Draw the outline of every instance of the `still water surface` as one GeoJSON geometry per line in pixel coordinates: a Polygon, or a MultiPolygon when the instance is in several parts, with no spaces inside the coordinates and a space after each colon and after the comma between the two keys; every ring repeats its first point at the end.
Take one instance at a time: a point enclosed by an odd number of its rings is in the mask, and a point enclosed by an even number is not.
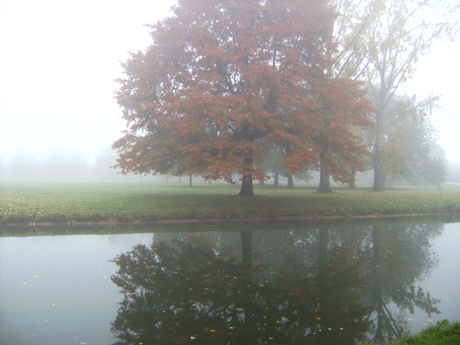
{"type": "Polygon", "coordinates": [[[253,231],[131,234],[123,235],[79,235],[0,238],[0,344],[183,344],[352,344],[358,340],[374,341],[378,344],[397,337],[404,332],[416,332],[427,325],[442,319],[460,320],[460,223],[445,224],[408,225],[304,229],[299,225],[280,224],[280,231],[253,231]]]}

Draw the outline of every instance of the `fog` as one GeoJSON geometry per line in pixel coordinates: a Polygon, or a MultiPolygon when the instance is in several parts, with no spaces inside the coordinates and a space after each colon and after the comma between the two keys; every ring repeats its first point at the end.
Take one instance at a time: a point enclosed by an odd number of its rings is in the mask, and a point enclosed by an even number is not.
{"type": "Polygon", "coordinates": [[[126,61],[130,53],[143,49],[150,43],[149,29],[144,24],[152,24],[169,13],[169,8],[176,1],[170,0],[159,1],[143,0],[99,0],[95,2],[90,0],[69,1],[51,0],[1,0],[0,8],[0,100],[0,169],[3,176],[36,178],[42,176],[62,175],[57,171],[52,174],[53,168],[74,171],[70,176],[84,177],[83,173],[101,163],[100,157],[105,155],[124,128],[120,110],[114,99],[114,93],[118,86],[114,79],[122,76],[121,62],[126,61]]]}
{"type": "Polygon", "coordinates": [[[125,182],[158,181],[165,181],[171,177],[161,176],[144,176],[131,174],[123,175],[118,170],[112,167],[116,164],[115,153],[108,149],[102,152],[93,160],[88,160],[86,156],[77,152],[73,155],[58,153],[54,153],[44,157],[35,157],[29,154],[15,155],[7,164],[3,164],[0,173],[0,181],[7,182],[125,182]]]}
{"type": "MultiPolygon", "coordinates": [[[[116,154],[108,147],[105,151],[101,151],[95,160],[89,161],[85,155],[76,153],[72,155],[55,153],[45,157],[35,157],[29,154],[17,155],[6,164],[1,164],[0,175],[0,183],[19,182],[138,182],[181,183],[185,185],[189,183],[188,176],[158,175],[149,175],[121,174],[119,169],[114,168],[116,161],[116,154]]],[[[356,187],[370,187],[373,182],[373,170],[356,174],[356,187]]],[[[460,183],[460,163],[449,163],[448,170],[447,183],[460,183]]],[[[309,180],[294,178],[294,186],[301,186],[306,184],[313,185],[319,185],[319,172],[311,171],[309,180]]],[[[287,186],[287,176],[279,176],[279,186],[287,186]]],[[[193,176],[193,183],[206,182],[199,176],[193,176]]],[[[267,186],[274,183],[273,176],[269,174],[269,178],[266,182],[267,186]]],[[[340,184],[335,184],[331,181],[333,186],[344,186],[340,184]]],[[[389,185],[399,184],[396,182],[389,185]]]]}
{"type": "MultiPolygon", "coordinates": [[[[123,71],[120,62],[125,61],[131,52],[144,49],[150,43],[149,30],[144,24],[152,24],[169,13],[169,9],[175,0],[154,1],[150,0],[100,0],[96,2],[88,0],[69,1],[51,0],[1,0],[0,5],[0,98],[0,180],[74,180],[78,181],[97,180],[137,180],[139,176],[122,176],[110,167],[115,161],[115,154],[110,148],[113,142],[120,137],[125,124],[121,119],[121,112],[114,98],[114,92],[119,85],[113,80],[121,76],[123,71]]],[[[408,95],[417,94],[419,100],[430,95],[442,95],[439,108],[433,113],[432,122],[438,130],[439,142],[452,166],[451,181],[458,181],[460,161],[460,152],[458,148],[458,131],[460,127],[460,101],[457,84],[460,79],[460,69],[456,58],[460,55],[460,41],[454,42],[436,42],[431,53],[419,60],[414,78],[408,82],[404,90],[408,95]]]]}

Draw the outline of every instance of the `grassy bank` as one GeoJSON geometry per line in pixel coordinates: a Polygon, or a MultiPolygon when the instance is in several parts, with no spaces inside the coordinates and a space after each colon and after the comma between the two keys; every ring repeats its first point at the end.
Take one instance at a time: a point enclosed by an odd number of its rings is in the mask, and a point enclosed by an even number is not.
{"type": "Polygon", "coordinates": [[[350,190],[346,189],[336,189],[334,193],[320,194],[313,188],[306,187],[293,189],[262,187],[256,189],[256,196],[252,198],[244,198],[237,196],[240,187],[223,184],[202,184],[190,188],[184,184],[169,185],[145,183],[65,183],[43,184],[0,184],[0,224],[11,224],[87,222],[148,222],[162,220],[190,220],[263,218],[268,219],[284,217],[305,217],[318,219],[332,217],[392,216],[400,215],[431,214],[460,214],[460,193],[449,190],[444,191],[424,190],[390,190],[378,193],[365,189],[350,190]]]}
{"type": "Polygon", "coordinates": [[[460,323],[456,322],[452,323],[446,320],[444,320],[439,322],[435,325],[428,328],[424,330],[419,334],[415,335],[407,336],[392,345],[456,345],[460,344],[460,323]]]}

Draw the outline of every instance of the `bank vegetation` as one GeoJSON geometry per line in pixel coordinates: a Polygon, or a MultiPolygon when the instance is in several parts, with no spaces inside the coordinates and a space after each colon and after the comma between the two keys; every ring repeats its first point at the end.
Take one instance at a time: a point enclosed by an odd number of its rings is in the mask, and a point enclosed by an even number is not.
{"type": "Polygon", "coordinates": [[[299,218],[317,220],[339,218],[357,218],[410,217],[418,215],[460,215],[460,193],[452,188],[443,190],[395,189],[375,193],[368,188],[357,189],[337,188],[331,193],[319,193],[312,187],[283,188],[263,187],[256,188],[256,196],[252,198],[241,198],[237,196],[239,187],[225,184],[201,184],[191,188],[181,184],[129,183],[101,183],[7,184],[3,183],[0,190],[0,224],[28,224],[32,225],[47,224],[100,223],[144,223],[164,221],[242,220],[253,219],[276,220],[287,218],[299,218]]]}

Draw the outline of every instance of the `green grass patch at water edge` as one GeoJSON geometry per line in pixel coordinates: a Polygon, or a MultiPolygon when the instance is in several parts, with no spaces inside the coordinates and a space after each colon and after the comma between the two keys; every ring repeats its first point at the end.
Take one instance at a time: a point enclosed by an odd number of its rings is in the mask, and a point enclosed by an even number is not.
{"type": "Polygon", "coordinates": [[[184,185],[167,185],[147,183],[57,183],[55,184],[2,184],[0,190],[0,222],[7,224],[82,222],[95,222],[106,221],[125,222],[138,221],[145,222],[159,220],[218,219],[270,218],[286,216],[319,218],[324,217],[351,217],[373,215],[386,216],[404,214],[460,214],[460,193],[432,191],[408,190],[393,190],[377,193],[366,189],[354,190],[341,189],[332,193],[320,194],[312,188],[256,188],[256,197],[241,197],[237,196],[240,187],[226,184],[204,184],[190,188],[184,185]]]}
{"type": "Polygon", "coordinates": [[[446,320],[444,320],[439,322],[435,325],[423,330],[420,334],[407,336],[392,345],[456,345],[460,344],[460,322],[454,322],[452,323],[446,320]]]}

